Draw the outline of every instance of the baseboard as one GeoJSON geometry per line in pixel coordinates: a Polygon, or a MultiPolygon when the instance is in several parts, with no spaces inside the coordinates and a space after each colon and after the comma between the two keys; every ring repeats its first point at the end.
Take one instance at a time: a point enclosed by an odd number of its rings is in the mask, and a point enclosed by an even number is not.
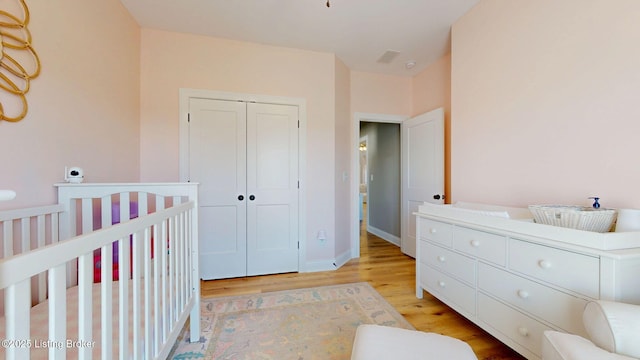
{"type": "Polygon", "coordinates": [[[336,259],[335,263],[337,268],[340,268],[350,260],[352,259],[352,255],[350,249],[344,252],[336,257],[336,259]]]}
{"type": "Polygon", "coordinates": [[[307,261],[304,268],[299,271],[301,272],[313,272],[326,271],[335,270],[338,268],[337,264],[335,260],[330,259],[330,260],[311,261],[307,261]]]}
{"type": "Polygon", "coordinates": [[[314,272],[335,270],[341,267],[352,258],[350,249],[337,256],[335,259],[316,261],[306,262],[304,269],[301,269],[300,272],[314,272]]]}
{"type": "Polygon", "coordinates": [[[376,228],[372,226],[367,226],[367,231],[399,247],[401,244],[400,238],[394,235],[388,233],[382,230],[376,228]]]}

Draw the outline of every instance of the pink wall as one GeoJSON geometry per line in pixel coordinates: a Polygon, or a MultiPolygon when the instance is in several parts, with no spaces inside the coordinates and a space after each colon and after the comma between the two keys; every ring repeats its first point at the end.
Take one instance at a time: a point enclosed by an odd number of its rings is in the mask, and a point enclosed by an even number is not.
{"type": "Polygon", "coordinates": [[[472,201],[521,206],[540,203],[589,204],[588,196],[600,196],[604,207],[640,207],[640,168],[638,164],[640,124],[640,107],[637,102],[640,91],[640,26],[638,20],[640,2],[636,0],[562,0],[519,1],[501,0],[483,0],[453,26],[452,59],[452,128],[452,187],[454,200],[472,201]]]}
{"type": "Polygon", "coordinates": [[[141,58],[141,181],[179,181],[179,88],[188,88],[240,93],[291,97],[307,99],[307,158],[304,170],[307,210],[307,260],[333,259],[335,255],[335,160],[336,94],[335,56],[331,54],[276,47],[216,38],[142,29],[141,58]],[[318,230],[325,230],[329,244],[322,246],[315,240],[318,230]]]}
{"type": "Polygon", "coordinates": [[[2,154],[2,168],[0,172],[0,189],[14,189],[18,194],[15,200],[0,203],[0,209],[14,208],[55,203],[54,183],[64,181],[64,165],[84,167],[87,182],[137,181],[139,162],[139,28],[118,0],[91,1],[53,0],[28,1],[31,18],[29,26],[32,36],[32,43],[41,60],[42,68],[40,76],[31,82],[31,89],[27,96],[29,110],[25,119],[16,123],[0,122],[0,150],[2,154]]]}
{"type": "Polygon", "coordinates": [[[413,77],[412,86],[413,98],[411,115],[415,116],[435,109],[441,107],[445,107],[445,117],[449,118],[450,113],[451,95],[451,56],[449,53],[431,64],[423,71],[419,74],[413,77]]]}
{"type": "MultiPolygon", "coordinates": [[[[414,77],[412,82],[413,88],[412,117],[441,107],[444,107],[445,127],[445,194],[451,194],[451,105],[451,55],[447,54],[432,64],[431,64],[423,71],[414,77]]],[[[445,202],[449,203],[450,196],[446,196],[445,202]]]]}
{"type": "Polygon", "coordinates": [[[352,71],[351,74],[351,107],[352,113],[358,112],[380,114],[403,115],[409,116],[412,109],[412,78],[408,77],[402,77],[352,71]]]}
{"type": "Polygon", "coordinates": [[[350,146],[351,136],[351,99],[350,90],[351,86],[350,77],[350,69],[341,61],[336,56],[335,63],[335,105],[335,196],[335,202],[336,206],[335,215],[335,236],[336,240],[335,251],[338,257],[350,251],[350,246],[351,226],[349,213],[351,208],[350,183],[351,176],[359,176],[356,174],[350,174],[351,160],[350,154],[352,153],[350,146]],[[342,175],[346,173],[346,178],[342,175]]]}

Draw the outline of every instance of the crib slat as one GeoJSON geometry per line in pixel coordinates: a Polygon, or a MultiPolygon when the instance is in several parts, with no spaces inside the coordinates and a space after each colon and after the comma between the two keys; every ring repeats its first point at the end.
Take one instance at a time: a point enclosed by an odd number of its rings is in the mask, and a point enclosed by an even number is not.
{"type": "MultiPolygon", "coordinates": [[[[113,256],[112,254],[113,244],[101,247],[100,260],[101,266],[100,270],[101,290],[101,306],[100,310],[101,324],[101,359],[113,359],[113,340],[111,335],[113,331],[113,315],[112,292],[113,292],[112,283],[113,276],[111,270],[113,266],[113,256]]],[[[101,198],[101,228],[108,228],[112,226],[112,200],[110,195],[101,198]]]]}
{"type": "Polygon", "coordinates": [[[91,198],[82,199],[82,234],[86,234],[91,232],[94,230],[93,225],[93,202],[91,198]]]}
{"type": "MultiPolygon", "coordinates": [[[[37,231],[36,235],[37,247],[38,248],[45,246],[46,237],[45,232],[46,219],[45,215],[40,215],[36,217],[36,227],[37,231]]],[[[38,284],[37,292],[38,304],[46,299],[46,277],[45,273],[40,273],[37,278],[38,284]]]]}
{"type": "Polygon", "coordinates": [[[14,254],[13,235],[13,220],[8,220],[3,222],[3,236],[4,242],[3,246],[4,256],[6,259],[14,254]]]}
{"type": "MultiPolygon", "coordinates": [[[[65,240],[77,235],[77,221],[78,211],[77,209],[78,203],[76,199],[68,199],[65,205],[69,205],[68,212],[63,212],[59,218],[60,222],[60,240],[65,240]]],[[[77,265],[77,259],[67,262],[67,282],[69,286],[77,285],[78,276],[77,265]]]]}
{"type": "Polygon", "coordinates": [[[6,348],[6,352],[7,360],[18,360],[30,358],[30,348],[27,342],[31,340],[29,327],[30,323],[30,311],[31,300],[30,281],[28,279],[12,285],[5,289],[6,327],[6,339],[21,341],[6,348]]]}
{"type": "Polygon", "coordinates": [[[153,274],[152,278],[153,282],[153,294],[154,303],[153,307],[155,310],[154,323],[153,325],[155,330],[153,336],[154,350],[153,354],[157,354],[160,350],[161,338],[162,331],[160,319],[161,319],[163,312],[161,311],[160,286],[160,262],[161,264],[160,255],[160,244],[162,243],[162,239],[159,235],[159,224],[155,224],[152,229],[153,247],[154,258],[153,263],[153,274]]]}
{"type": "Polygon", "coordinates": [[[31,247],[30,244],[31,237],[30,232],[30,218],[22,218],[21,221],[21,246],[20,253],[24,253],[30,250],[31,247]]]}
{"type": "Polygon", "coordinates": [[[148,214],[148,194],[145,192],[142,192],[138,193],[138,216],[143,216],[147,214],[148,214]]]}
{"type": "Polygon", "coordinates": [[[181,279],[180,281],[181,273],[181,258],[180,260],[182,250],[181,246],[180,237],[180,225],[179,216],[174,216],[173,219],[175,223],[175,242],[176,246],[175,257],[175,279],[176,279],[175,283],[176,303],[176,314],[180,314],[180,307],[182,306],[182,302],[181,279]]]}
{"type": "Polygon", "coordinates": [[[150,286],[151,282],[151,237],[149,228],[145,228],[143,237],[144,245],[143,263],[144,269],[144,283],[143,281],[144,289],[144,343],[144,354],[146,354],[147,358],[151,358],[152,353],[151,350],[151,341],[152,337],[151,332],[152,321],[151,316],[151,290],[150,286]]]}
{"type": "MultiPolygon", "coordinates": [[[[93,254],[90,253],[79,256],[78,260],[78,341],[90,342],[93,341],[92,336],[92,294],[93,254]]],[[[79,359],[88,360],[92,359],[92,348],[83,346],[78,348],[79,359]]]]}
{"type": "Polygon", "coordinates": [[[177,215],[172,217],[173,229],[173,234],[175,249],[173,256],[172,255],[174,267],[172,278],[174,279],[173,287],[172,291],[175,293],[175,297],[173,306],[174,312],[174,323],[178,320],[180,313],[179,309],[181,296],[180,295],[179,282],[180,270],[179,266],[180,262],[179,255],[180,257],[180,246],[178,238],[178,228],[179,224],[177,220],[178,219],[177,215]]]}
{"type": "Polygon", "coordinates": [[[113,340],[112,342],[113,324],[112,279],[112,269],[113,263],[112,258],[113,244],[110,244],[101,248],[101,318],[101,359],[113,359],[113,340]]]}
{"type": "Polygon", "coordinates": [[[119,323],[119,359],[124,360],[129,358],[129,330],[128,321],[121,321],[125,319],[128,320],[129,309],[131,305],[129,302],[129,290],[130,268],[129,253],[130,255],[130,239],[128,235],[118,241],[119,273],[119,319],[122,319],[119,323]]]}
{"type": "Polygon", "coordinates": [[[163,340],[167,338],[169,330],[168,323],[169,313],[170,301],[168,301],[168,288],[167,284],[168,268],[168,253],[170,250],[168,237],[167,222],[165,219],[162,223],[160,231],[161,232],[160,239],[162,239],[163,247],[159,258],[161,261],[161,298],[163,303],[162,312],[162,317],[164,320],[162,323],[162,336],[163,340]],[[165,249],[165,245],[169,248],[165,249]]]}
{"type": "Polygon", "coordinates": [[[106,196],[101,198],[101,226],[102,228],[106,228],[112,226],[112,203],[111,196],[106,196]]]}
{"type": "Polygon", "coordinates": [[[169,220],[169,241],[170,245],[168,269],[169,273],[169,285],[169,320],[169,328],[172,328],[176,317],[175,311],[174,310],[176,302],[175,297],[175,262],[176,251],[175,236],[175,221],[172,216],[169,220]]]}
{"type": "Polygon", "coordinates": [[[185,251],[185,280],[186,278],[185,290],[187,298],[187,302],[190,301],[190,293],[193,291],[192,286],[191,257],[193,256],[191,250],[190,243],[188,240],[190,237],[190,230],[189,223],[190,219],[189,212],[184,213],[185,223],[184,233],[185,251]]]}
{"type": "Polygon", "coordinates": [[[130,220],[131,216],[130,211],[130,194],[127,192],[123,192],[125,193],[120,193],[120,223],[123,223],[130,220]]]}
{"type": "Polygon", "coordinates": [[[189,294],[191,290],[189,283],[190,269],[188,266],[188,260],[189,256],[188,251],[188,246],[186,233],[187,231],[187,220],[186,213],[180,214],[182,222],[182,228],[181,232],[182,240],[181,238],[182,243],[183,265],[183,302],[183,306],[186,306],[189,300],[189,294]]]}
{"type": "Polygon", "coordinates": [[[36,225],[37,233],[36,237],[37,241],[37,248],[42,247],[45,245],[46,239],[45,232],[46,220],[46,216],[44,215],[40,215],[36,217],[36,225]]]}
{"type": "Polygon", "coordinates": [[[174,216],[173,219],[175,228],[174,233],[176,246],[175,259],[175,286],[174,290],[176,294],[175,312],[176,316],[176,321],[179,317],[182,299],[182,295],[180,287],[181,265],[181,258],[180,260],[181,252],[181,245],[179,239],[179,216],[174,216]]]}
{"type": "MultiPolygon", "coordinates": [[[[133,267],[133,295],[132,299],[133,321],[131,326],[133,327],[133,339],[141,339],[140,329],[141,323],[141,311],[140,307],[141,295],[141,265],[139,259],[140,258],[139,253],[141,252],[140,245],[140,232],[133,233],[133,242],[132,246],[133,258],[134,260],[132,265],[133,267]]],[[[142,359],[142,348],[139,341],[133,341],[133,359],[142,359]]]]}
{"type": "Polygon", "coordinates": [[[184,212],[183,216],[184,220],[184,257],[184,272],[185,284],[185,295],[187,298],[186,303],[188,303],[191,297],[189,294],[193,291],[191,284],[191,250],[189,242],[189,214],[184,212]]]}
{"type": "MultiPolygon", "coordinates": [[[[66,288],[65,284],[66,274],[66,266],[63,264],[48,270],[49,288],[49,340],[54,344],[64,344],[67,338],[66,327],[67,316],[66,307],[66,288]]],[[[54,346],[49,348],[49,359],[66,359],[66,346],[54,346]]]]}
{"type": "Polygon", "coordinates": [[[176,215],[177,225],[177,231],[178,251],[177,255],[178,263],[178,277],[177,275],[178,283],[179,305],[179,313],[184,308],[186,296],[185,291],[184,277],[185,271],[184,264],[185,266],[184,257],[184,241],[183,232],[184,226],[183,219],[184,221],[183,214],[176,215]]]}
{"type": "MultiPolygon", "coordinates": [[[[188,210],[189,222],[189,235],[188,240],[191,247],[190,257],[191,265],[190,272],[192,295],[195,301],[190,316],[191,319],[200,319],[200,287],[198,250],[198,229],[197,202],[193,209],[188,210]]],[[[190,321],[190,341],[195,342],[200,340],[200,336],[201,328],[200,321],[190,321]]]]}
{"type": "Polygon", "coordinates": [[[59,240],[59,218],[60,218],[58,213],[53,213],[52,212],[50,222],[51,220],[51,235],[50,233],[51,239],[51,243],[57,243],[59,240]]]}

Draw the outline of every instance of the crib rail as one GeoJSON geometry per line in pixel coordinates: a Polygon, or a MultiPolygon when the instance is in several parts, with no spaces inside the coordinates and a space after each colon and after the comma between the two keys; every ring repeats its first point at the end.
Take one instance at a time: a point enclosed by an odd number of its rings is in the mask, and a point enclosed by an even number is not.
{"type": "MultiPolygon", "coordinates": [[[[77,342],[77,358],[91,359],[93,347],[81,345],[100,343],[102,359],[163,359],[167,357],[188,317],[191,317],[191,341],[198,341],[200,333],[197,216],[197,184],[63,184],[58,185],[59,205],[33,210],[25,210],[24,218],[56,215],[58,221],[48,221],[59,225],[59,237],[33,249],[4,246],[4,258],[0,260],[0,287],[5,293],[5,338],[14,341],[27,341],[33,338],[29,326],[31,287],[32,279],[46,277],[46,286],[36,291],[47,294],[49,323],[47,345],[64,344],[71,339],[77,342]],[[99,319],[102,337],[97,340],[92,332],[93,323],[94,259],[94,250],[99,250],[101,261],[99,292],[101,305],[99,319]],[[78,297],[78,334],[67,333],[67,318],[76,314],[67,314],[67,287],[77,283],[78,297]],[[119,282],[112,279],[113,245],[117,244],[117,256],[120,261],[117,271],[119,282]],[[118,299],[118,316],[115,322],[112,315],[114,308],[111,299],[116,294],[118,299]],[[118,329],[119,336],[114,347],[111,329],[118,329]],[[136,204],[135,215],[132,210],[129,204],[136,204]],[[115,205],[120,205],[118,211],[113,211],[115,205]],[[133,345],[129,348],[130,337],[133,345]]],[[[7,359],[30,358],[30,348],[26,346],[11,346],[6,349],[7,359]]],[[[49,359],[67,358],[67,346],[49,346],[49,359]]],[[[21,213],[13,211],[13,219],[0,218],[3,229],[14,228],[15,217],[21,213]]],[[[34,226],[20,225],[24,228],[34,226]]]]}
{"type": "MultiPolygon", "coordinates": [[[[59,222],[59,214],[64,211],[64,205],[54,205],[0,212],[0,258],[6,258],[11,256],[29,251],[32,249],[45,246],[45,245],[58,242],[59,238],[58,226],[59,222]]],[[[46,296],[45,284],[46,280],[44,274],[40,274],[35,278],[34,285],[36,287],[33,298],[31,299],[32,303],[37,303],[43,301],[46,296]]],[[[0,314],[4,314],[4,301],[0,298],[0,314]]]]}
{"type": "Polygon", "coordinates": [[[32,248],[45,246],[48,238],[48,243],[53,243],[58,241],[58,217],[60,213],[64,211],[64,207],[59,204],[57,205],[46,206],[17,210],[0,212],[0,225],[2,229],[0,236],[2,245],[0,258],[4,258],[12,256],[16,254],[31,250],[32,248]],[[14,236],[15,225],[19,226],[21,234],[14,236]],[[33,227],[32,224],[35,220],[36,231],[34,240],[32,234],[33,227]],[[19,238],[19,244],[16,244],[16,238],[19,238]],[[35,239],[35,244],[31,244],[35,239]]]}

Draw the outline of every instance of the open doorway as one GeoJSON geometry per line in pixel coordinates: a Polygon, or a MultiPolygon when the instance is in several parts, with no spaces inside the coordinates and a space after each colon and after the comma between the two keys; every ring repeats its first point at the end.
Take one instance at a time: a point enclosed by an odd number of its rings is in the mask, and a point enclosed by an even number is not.
{"type": "Polygon", "coordinates": [[[368,190],[368,167],[367,144],[368,140],[367,136],[361,136],[358,149],[359,151],[359,183],[358,187],[359,193],[359,218],[361,226],[361,232],[364,225],[366,230],[367,218],[368,212],[366,211],[368,190]]]}
{"type": "Polygon", "coordinates": [[[367,203],[367,212],[366,231],[400,247],[401,227],[401,148],[400,143],[401,139],[400,124],[391,123],[360,121],[360,138],[367,138],[366,165],[366,179],[361,179],[359,186],[361,195],[365,191],[367,203]]]}
{"type": "Polygon", "coordinates": [[[401,162],[400,153],[400,125],[407,117],[398,115],[355,113],[352,129],[352,148],[354,152],[351,174],[362,174],[352,177],[351,192],[353,197],[351,214],[352,232],[351,249],[352,257],[360,257],[360,236],[361,226],[364,222],[363,231],[370,232],[390,242],[400,245],[400,166],[401,162]],[[395,145],[387,140],[393,132],[397,133],[395,145]],[[366,166],[363,170],[360,164],[362,155],[366,155],[366,166]],[[391,185],[394,181],[398,181],[394,191],[386,191],[391,185]],[[366,151],[361,150],[361,139],[365,139],[366,151]],[[390,156],[392,147],[397,147],[397,152],[395,156],[390,156]],[[389,164],[395,164],[399,170],[389,169],[389,164]],[[383,139],[382,144],[378,144],[378,137],[383,139]],[[361,178],[365,171],[366,180],[361,178]],[[393,214],[385,217],[384,212],[393,214]],[[361,210],[363,219],[361,224],[360,218],[361,210]],[[377,212],[376,203],[379,207],[377,212]]]}
{"type": "MultiPolygon", "coordinates": [[[[398,243],[402,247],[402,252],[415,258],[415,244],[416,240],[415,219],[411,214],[416,211],[419,205],[425,202],[440,204],[444,203],[444,174],[445,170],[444,161],[445,156],[444,137],[444,108],[438,108],[409,119],[402,116],[367,114],[355,113],[352,131],[353,136],[351,144],[353,151],[351,174],[358,173],[360,126],[362,122],[371,122],[376,124],[389,123],[398,125],[401,133],[399,144],[401,151],[400,160],[394,159],[395,164],[400,164],[400,183],[399,190],[401,198],[401,204],[400,217],[401,225],[398,243]]],[[[354,258],[360,256],[360,243],[358,214],[359,180],[358,176],[352,176],[351,189],[352,198],[351,219],[352,228],[351,247],[351,253],[354,258]]],[[[369,231],[373,223],[372,215],[374,206],[373,187],[377,177],[375,173],[386,174],[389,167],[382,166],[381,170],[374,171],[372,163],[373,152],[378,150],[371,135],[367,135],[368,181],[368,190],[367,201],[370,222],[369,231]]],[[[378,235],[384,239],[393,242],[386,237],[378,235]]]]}

